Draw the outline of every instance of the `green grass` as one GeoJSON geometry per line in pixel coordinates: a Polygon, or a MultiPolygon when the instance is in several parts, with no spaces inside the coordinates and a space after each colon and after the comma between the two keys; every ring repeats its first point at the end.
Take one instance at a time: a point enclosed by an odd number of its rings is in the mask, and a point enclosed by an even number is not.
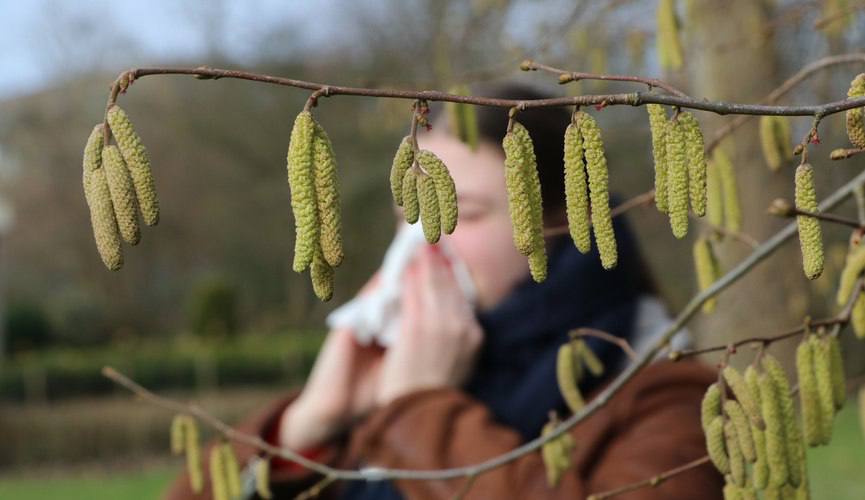
{"type": "Polygon", "coordinates": [[[812,499],[817,500],[861,500],[865,495],[865,441],[856,408],[857,404],[855,396],[851,396],[844,408],[837,416],[831,444],[826,447],[810,449],[808,453],[809,470],[811,481],[812,499]]]}
{"type": "Polygon", "coordinates": [[[92,471],[69,473],[49,473],[42,477],[31,472],[21,477],[0,477],[0,498],[27,500],[62,498],[72,500],[151,500],[159,498],[169,483],[178,472],[179,468],[166,465],[150,466],[142,470],[127,470],[114,472],[92,471]]]}

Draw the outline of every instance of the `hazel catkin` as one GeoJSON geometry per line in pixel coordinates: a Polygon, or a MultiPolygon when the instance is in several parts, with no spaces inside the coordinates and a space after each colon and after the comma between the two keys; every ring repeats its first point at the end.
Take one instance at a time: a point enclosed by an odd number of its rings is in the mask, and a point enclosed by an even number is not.
{"type": "Polygon", "coordinates": [[[823,442],[823,418],[818,391],[816,376],[814,370],[814,357],[813,346],[809,341],[804,341],[799,344],[796,354],[796,365],[799,387],[800,408],[802,413],[803,427],[803,433],[807,446],[817,446],[823,442]]]}
{"type": "Polygon", "coordinates": [[[662,105],[656,104],[647,104],[646,107],[649,117],[654,165],[654,174],[655,202],[658,210],[663,213],[667,213],[668,209],[667,187],[668,177],[666,137],[667,115],[662,105]]]}
{"type": "Polygon", "coordinates": [[[332,297],[334,289],[334,273],[333,269],[325,259],[321,250],[317,250],[315,254],[312,262],[310,266],[310,277],[315,295],[322,301],[329,301],[332,297]]]}
{"type": "Polygon", "coordinates": [[[273,498],[273,494],[270,488],[270,460],[266,458],[262,458],[257,461],[255,467],[255,477],[256,491],[257,495],[263,499],[269,499],[273,498]]]}
{"type": "Polygon", "coordinates": [[[546,278],[546,258],[543,235],[542,204],[539,182],[532,142],[527,130],[520,123],[513,121],[511,130],[503,138],[503,148],[505,152],[505,173],[510,215],[513,226],[513,236],[516,248],[524,255],[530,256],[529,263],[534,280],[546,278]]]}
{"type": "Polygon", "coordinates": [[[241,494],[240,475],[239,465],[231,444],[226,442],[221,445],[221,453],[223,456],[223,464],[229,498],[234,499],[238,498],[241,494]]]}
{"type": "Polygon", "coordinates": [[[403,196],[402,192],[404,176],[411,166],[414,161],[414,151],[411,136],[407,136],[402,139],[393,160],[390,175],[390,183],[392,194],[394,201],[397,206],[403,206],[403,196]]]}
{"type": "Polygon", "coordinates": [[[746,466],[743,454],[739,444],[739,440],[737,430],[732,421],[727,421],[724,425],[724,431],[725,443],[729,459],[730,469],[730,475],[734,484],[741,487],[745,486],[746,478],[746,466]]]}
{"type": "Polygon", "coordinates": [[[119,231],[123,240],[132,245],[137,245],[140,240],[140,230],[138,222],[136,197],[133,182],[119,149],[114,145],[109,145],[102,150],[102,165],[105,172],[114,211],[119,231]]]}
{"type": "Polygon", "coordinates": [[[721,397],[720,390],[717,383],[712,383],[707,389],[701,401],[701,423],[705,433],[715,417],[721,416],[721,397]]]}
{"type": "Polygon", "coordinates": [[[681,112],[678,118],[682,125],[686,143],[686,155],[688,166],[688,187],[691,209],[699,218],[706,214],[707,197],[707,168],[705,152],[704,138],[698,122],[690,112],[681,112]]]}
{"type": "Polygon", "coordinates": [[[566,129],[564,139],[564,178],[568,226],[573,243],[581,253],[588,253],[591,248],[591,240],[589,222],[589,205],[587,179],[585,167],[582,138],[577,117],[577,122],[570,123],[566,129]]]}
{"type": "Polygon", "coordinates": [[[417,188],[417,180],[419,173],[416,169],[409,169],[403,177],[402,197],[403,205],[403,211],[404,217],[407,223],[412,224],[416,223],[420,215],[419,202],[417,188]]]}
{"type": "Polygon", "coordinates": [[[183,454],[185,442],[184,444],[185,421],[184,423],[185,415],[176,415],[172,420],[170,431],[170,446],[172,454],[176,455],[183,454]]]}
{"type": "Polygon", "coordinates": [[[860,294],[856,300],[851,313],[851,322],[854,333],[858,339],[865,339],[865,294],[860,294]]]}
{"type": "Polygon", "coordinates": [[[599,126],[591,115],[584,113],[580,113],[579,122],[583,140],[589,188],[592,226],[602,265],[606,269],[613,269],[617,263],[617,247],[609,205],[609,177],[603,143],[599,126]]]}
{"type": "Polygon", "coordinates": [[[762,152],[767,164],[772,171],[777,171],[781,166],[783,162],[792,159],[792,151],[790,147],[791,139],[790,125],[786,118],[782,116],[761,116],[759,123],[759,132],[761,143],[762,152]]]}
{"type": "MultiPolygon", "coordinates": [[[[800,427],[797,423],[793,398],[789,381],[783,368],[776,358],[764,352],[761,362],[764,369],[770,380],[775,400],[780,410],[780,416],[783,427],[783,439],[784,455],[787,460],[787,467],[788,473],[787,480],[790,485],[798,487],[801,482],[802,457],[801,459],[802,435],[800,427]]],[[[761,382],[761,398],[764,393],[764,388],[761,382]]],[[[767,448],[769,438],[767,429],[767,448]]]]}
{"type": "Polygon", "coordinates": [[[203,475],[201,461],[201,453],[199,432],[196,420],[190,416],[184,416],[183,423],[183,428],[184,448],[186,452],[187,472],[189,477],[190,487],[194,493],[200,493],[203,488],[203,475]]]}
{"type": "MultiPolygon", "coordinates": [[[[812,280],[818,278],[822,273],[824,265],[824,255],[822,237],[822,233],[819,222],[816,218],[804,215],[798,215],[797,219],[804,271],[807,278],[812,280]]],[[[813,180],[813,170],[809,164],[802,164],[797,167],[795,175],[795,195],[796,207],[800,210],[811,212],[819,211],[813,180]]]]}
{"type": "Polygon", "coordinates": [[[723,376],[728,385],[747,416],[753,425],[759,428],[764,428],[764,424],[761,417],[761,411],[752,395],[746,382],[741,373],[730,365],[723,368],[723,376]]]}
{"type": "Polygon", "coordinates": [[[770,485],[780,487],[788,483],[789,473],[787,453],[785,421],[778,396],[778,390],[769,374],[765,372],[758,377],[761,393],[762,413],[765,423],[766,452],[770,485]]]}
{"type": "Polygon", "coordinates": [[[742,216],[737,180],[734,167],[728,155],[722,148],[719,147],[714,149],[713,158],[713,168],[717,169],[718,177],[720,181],[723,198],[724,225],[729,231],[738,232],[741,230],[742,216]]]}
{"type": "MultiPolygon", "coordinates": [[[[847,256],[844,267],[841,273],[839,285],[836,297],[836,303],[842,307],[846,305],[852,295],[858,281],[859,277],[865,269],[865,245],[860,245],[851,249],[847,256]]],[[[865,294],[859,293],[860,298],[865,294]]]]}
{"type": "Polygon", "coordinates": [[[724,411],[735,428],[738,444],[742,454],[747,461],[753,463],[756,459],[756,455],[755,446],[751,430],[751,425],[741,406],[737,401],[731,400],[727,400],[724,404],[724,411]]]}
{"type": "Polygon", "coordinates": [[[316,123],[314,128],[313,151],[315,195],[317,209],[319,232],[319,243],[324,258],[331,267],[338,267],[342,262],[344,255],[341,233],[341,210],[335,157],[330,140],[323,128],[316,123]]]}
{"type": "MultiPolygon", "coordinates": [[[[859,148],[865,148],[865,107],[859,107],[850,109],[846,111],[846,127],[849,140],[855,146],[859,148]]],[[[865,96],[865,73],[861,73],[852,80],[848,93],[848,98],[857,98],[865,96]]]]}
{"type": "Polygon", "coordinates": [[[657,45],[659,53],[659,60],[662,67],[674,70],[679,69],[683,63],[683,51],[680,39],[679,25],[675,11],[675,4],[674,0],[660,0],[656,11],[657,23],[657,32],[658,38],[657,45]]]}
{"type": "Polygon", "coordinates": [[[725,442],[724,429],[724,418],[720,415],[713,418],[704,429],[707,451],[710,458],[717,469],[723,474],[730,473],[730,464],[725,442]]]}
{"type": "Polygon", "coordinates": [[[582,376],[582,370],[574,351],[574,345],[568,342],[561,345],[558,351],[557,358],[556,370],[558,386],[561,393],[570,410],[574,413],[580,411],[585,404],[584,400],[578,386],[580,380],[582,376]]]}
{"type": "MultiPolygon", "coordinates": [[[[705,237],[700,237],[695,241],[693,249],[693,254],[699,291],[703,291],[710,287],[718,278],[720,273],[718,263],[712,248],[710,240],[705,237]]],[[[704,313],[710,313],[714,311],[716,303],[714,296],[703,303],[702,309],[704,313]]]]}
{"type": "Polygon", "coordinates": [[[83,168],[85,172],[91,172],[102,167],[102,152],[104,145],[104,137],[103,124],[100,123],[94,126],[87,140],[84,151],[83,158],[83,168]]]}
{"type": "Polygon", "coordinates": [[[299,273],[305,271],[311,263],[318,245],[318,221],[315,185],[313,146],[315,131],[314,119],[309,111],[302,111],[296,118],[291,133],[291,137],[287,157],[288,180],[291,194],[291,203],[295,220],[296,234],[293,270],[299,273]]]}
{"type": "Polygon", "coordinates": [[[808,340],[811,345],[813,360],[813,371],[815,376],[821,417],[821,444],[828,444],[831,440],[833,429],[835,409],[835,397],[833,384],[832,363],[830,347],[826,340],[812,334],[808,340]]]}
{"type": "Polygon", "coordinates": [[[121,244],[121,238],[116,220],[106,175],[104,167],[91,171],[84,170],[83,179],[86,200],[90,210],[91,223],[98,252],[105,266],[110,270],[114,271],[122,268],[123,258],[121,244]]]}
{"type": "Polygon", "coordinates": [[[679,120],[675,119],[668,122],[666,136],[668,179],[668,196],[670,224],[675,237],[681,239],[687,234],[688,226],[688,173],[686,161],[686,156],[685,138],[683,126],[679,120]]]}
{"type": "Polygon", "coordinates": [[[840,410],[844,405],[846,398],[846,382],[844,364],[839,339],[835,336],[829,335],[825,340],[828,346],[830,362],[831,380],[833,391],[833,398],[835,409],[840,410]]]}
{"type": "Polygon", "coordinates": [[[157,225],[159,218],[159,206],[149,155],[139,136],[135,131],[126,113],[118,105],[113,105],[108,111],[106,116],[111,131],[130,173],[135,188],[138,207],[141,212],[143,221],[149,226],[157,225]]]}
{"type": "Polygon", "coordinates": [[[209,457],[209,467],[211,486],[213,496],[213,500],[232,500],[228,490],[228,479],[225,472],[225,457],[223,453],[221,444],[216,444],[211,449],[209,457]]]}
{"type": "Polygon", "coordinates": [[[447,234],[451,234],[455,230],[458,220],[458,212],[456,188],[452,177],[445,164],[434,153],[424,150],[418,153],[417,160],[420,165],[432,179],[436,193],[441,225],[441,231],[447,234]]]}
{"type": "Polygon", "coordinates": [[[436,243],[440,239],[441,231],[441,220],[435,182],[429,175],[419,172],[417,182],[418,198],[420,214],[423,232],[428,243],[436,243]]]}

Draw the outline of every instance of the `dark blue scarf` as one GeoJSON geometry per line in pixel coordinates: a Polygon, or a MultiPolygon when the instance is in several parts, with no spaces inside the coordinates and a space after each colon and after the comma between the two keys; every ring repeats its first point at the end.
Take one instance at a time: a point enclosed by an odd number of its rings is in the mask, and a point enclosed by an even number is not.
{"type": "MultiPolygon", "coordinates": [[[[609,271],[602,269],[596,248],[586,256],[578,252],[567,236],[553,241],[550,250],[547,281],[538,284],[529,279],[522,283],[504,300],[491,310],[477,314],[485,337],[474,375],[463,389],[488,407],[498,422],[519,432],[525,442],[538,436],[550,410],[557,410],[560,415],[568,415],[567,408],[558,389],[555,371],[557,350],[568,338],[569,330],[579,327],[597,328],[627,339],[631,336],[638,296],[646,292],[633,237],[621,217],[614,222],[619,254],[617,267],[609,271]]],[[[380,499],[397,500],[403,498],[390,482],[354,482],[346,485],[343,498],[354,500],[380,499]]],[[[606,366],[606,376],[619,365],[624,355],[618,347],[590,336],[585,341],[606,366]]],[[[583,393],[591,391],[600,381],[589,376],[580,383],[583,393]]]]}

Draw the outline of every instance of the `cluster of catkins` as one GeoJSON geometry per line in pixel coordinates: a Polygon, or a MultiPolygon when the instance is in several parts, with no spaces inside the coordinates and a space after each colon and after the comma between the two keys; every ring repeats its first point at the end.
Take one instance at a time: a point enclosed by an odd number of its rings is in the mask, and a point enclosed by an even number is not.
{"type": "Polygon", "coordinates": [[[707,212],[707,165],[705,157],[703,136],[698,123],[690,112],[681,112],[670,120],[662,105],[647,104],[651,131],[655,173],[655,199],[658,210],[668,214],[672,231],[675,237],[681,239],[687,234],[688,229],[689,207],[698,216],[702,217],[707,212]]]}
{"type": "Polygon", "coordinates": [[[121,240],[131,245],[136,245],[140,242],[139,209],[144,223],[152,227],[159,222],[159,206],[148,154],[125,112],[118,105],[112,105],[106,114],[107,125],[116,144],[105,144],[105,123],[100,123],[94,127],[87,141],[83,157],[83,185],[86,201],[89,208],[96,246],[102,260],[109,270],[119,270],[123,263],[121,240]]]}
{"type": "MultiPolygon", "coordinates": [[[[846,126],[849,140],[855,146],[859,148],[865,148],[865,108],[860,107],[848,110],[845,115],[846,119],[846,126]]],[[[854,78],[848,91],[848,98],[852,98],[865,97],[865,73],[861,73],[854,78]]]]}
{"type": "MultiPolygon", "coordinates": [[[[185,453],[187,461],[187,471],[192,491],[198,495],[202,492],[204,483],[202,468],[198,426],[195,419],[188,415],[181,414],[175,416],[172,421],[170,434],[172,454],[179,455],[185,453]]],[[[213,446],[210,452],[209,461],[209,468],[210,478],[214,500],[229,500],[239,498],[242,492],[239,464],[230,444],[226,442],[222,442],[213,446]]],[[[273,496],[269,486],[269,460],[261,459],[256,464],[255,470],[256,484],[256,491],[259,497],[269,499],[273,496]]]]}
{"type": "Polygon", "coordinates": [[[458,219],[458,211],[455,184],[445,164],[432,152],[425,150],[416,150],[412,136],[406,136],[402,141],[393,160],[390,176],[391,190],[395,204],[404,208],[404,218],[410,224],[415,224],[420,218],[425,239],[430,243],[438,243],[442,232],[449,235],[455,230],[458,219]]]}
{"type": "MultiPolygon", "coordinates": [[[[564,472],[571,468],[571,455],[576,446],[574,439],[568,432],[564,432],[563,434],[545,443],[542,448],[541,453],[546,473],[548,485],[551,487],[556,487],[564,472]]],[[[560,423],[557,417],[553,414],[548,422],[544,425],[541,436],[548,436],[560,423]]]]}
{"type": "Polygon", "coordinates": [[[291,204],[295,220],[296,234],[293,270],[300,273],[309,268],[314,292],[321,300],[328,301],[333,295],[334,268],[341,264],[344,257],[341,234],[341,219],[336,164],[330,140],[324,130],[315,120],[309,111],[304,110],[295,119],[287,155],[288,182],[291,194],[291,204]]]}
{"type": "Polygon", "coordinates": [[[582,340],[576,339],[563,344],[558,351],[556,369],[558,386],[563,398],[571,411],[577,413],[586,404],[579,388],[579,383],[583,379],[584,369],[588,369],[592,376],[599,377],[604,373],[604,365],[591,349],[582,340]]]}

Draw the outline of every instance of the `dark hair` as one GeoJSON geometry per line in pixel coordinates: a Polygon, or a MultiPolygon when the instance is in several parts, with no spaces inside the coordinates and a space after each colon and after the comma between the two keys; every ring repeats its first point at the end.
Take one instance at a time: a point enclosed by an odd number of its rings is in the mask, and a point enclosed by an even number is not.
{"type": "MultiPolygon", "coordinates": [[[[570,121],[570,110],[562,107],[528,109],[520,112],[517,119],[528,131],[532,139],[536,157],[545,217],[552,218],[560,217],[565,205],[563,170],[564,132],[570,121]]],[[[508,119],[508,108],[476,106],[478,132],[481,140],[500,145],[506,133],[508,119]]],[[[500,99],[531,100],[552,97],[529,86],[515,83],[488,85],[471,90],[479,95],[500,99]]],[[[435,121],[445,121],[438,118],[441,106],[432,110],[435,121]]]]}

